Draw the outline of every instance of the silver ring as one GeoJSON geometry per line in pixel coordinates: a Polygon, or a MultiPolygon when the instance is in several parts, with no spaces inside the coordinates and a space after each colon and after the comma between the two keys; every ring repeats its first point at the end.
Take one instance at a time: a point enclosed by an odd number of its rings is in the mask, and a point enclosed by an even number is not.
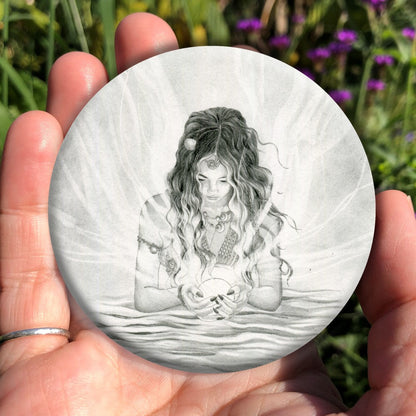
{"type": "Polygon", "coordinates": [[[67,337],[69,340],[70,336],[70,332],[66,329],[53,327],[44,327],[40,328],[37,328],[20,330],[11,332],[0,336],[0,344],[10,340],[22,337],[36,335],[59,335],[67,337]]]}

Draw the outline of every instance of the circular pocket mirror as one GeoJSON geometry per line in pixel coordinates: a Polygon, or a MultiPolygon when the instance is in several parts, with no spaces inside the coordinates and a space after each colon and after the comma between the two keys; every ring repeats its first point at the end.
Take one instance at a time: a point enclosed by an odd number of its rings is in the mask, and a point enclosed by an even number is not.
{"type": "Polygon", "coordinates": [[[373,183],[367,158],[354,129],[338,105],[314,82],[288,65],[259,53],[229,47],[197,47],[170,52],[147,60],[120,74],[91,99],[72,125],[58,155],[51,182],[49,218],[52,241],[59,269],[72,295],[98,327],[119,344],[143,358],[168,367],[197,372],[224,372],[242,370],[269,363],[296,350],[316,336],[341,310],[356,287],[368,259],[374,231],[375,207],[373,183]]]}

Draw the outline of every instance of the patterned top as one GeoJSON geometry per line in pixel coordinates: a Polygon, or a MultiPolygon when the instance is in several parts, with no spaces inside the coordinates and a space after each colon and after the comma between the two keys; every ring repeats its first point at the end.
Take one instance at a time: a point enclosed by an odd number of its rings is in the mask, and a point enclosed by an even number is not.
{"type": "MultiPolygon", "coordinates": [[[[141,211],[138,237],[139,247],[147,247],[149,252],[153,255],[157,256],[159,266],[156,272],[158,276],[153,277],[157,281],[159,286],[172,287],[177,286],[175,279],[180,272],[184,273],[191,268],[189,265],[184,263],[179,253],[181,253],[181,248],[179,240],[174,234],[167,218],[170,207],[170,201],[168,193],[167,192],[154,196],[146,201],[141,211]],[[165,278],[160,276],[165,275],[165,278]],[[159,283],[162,281],[166,283],[159,283]]],[[[212,252],[205,232],[201,239],[201,245],[204,250],[215,258],[215,265],[235,268],[239,261],[239,257],[235,250],[238,240],[238,233],[230,226],[217,254],[212,252]]],[[[268,248],[264,253],[266,258],[271,256],[271,252],[275,244],[270,244],[274,240],[278,233],[276,229],[276,221],[268,215],[265,216],[255,234],[260,234],[265,241],[268,248]]],[[[195,276],[201,267],[188,274],[195,276]]],[[[141,261],[139,252],[137,262],[141,261]]],[[[145,278],[151,280],[152,276],[146,276],[145,278]]]]}
{"type": "MultiPolygon", "coordinates": [[[[238,239],[238,234],[230,227],[227,233],[218,253],[216,257],[216,264],[222,265],[233,266],[238,260],[238,255],[233,251],[238,239]]],[[[206,235],[204,235],[202,239],[202,245],[204,249],[213,255],[215,254],[211,252],[206,235]]]]}

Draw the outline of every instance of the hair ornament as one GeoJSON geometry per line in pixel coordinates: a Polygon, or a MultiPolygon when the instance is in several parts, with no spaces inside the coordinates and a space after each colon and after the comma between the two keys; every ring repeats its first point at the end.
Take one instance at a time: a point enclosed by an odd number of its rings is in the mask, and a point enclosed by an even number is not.
{"type": "Polygon", "coordinates": [[[187,138],[186,140],[185,138],[184,144],[185,148],[190,151],[194,151],[196,146],[196,140],[191,138],[187,138]]]}

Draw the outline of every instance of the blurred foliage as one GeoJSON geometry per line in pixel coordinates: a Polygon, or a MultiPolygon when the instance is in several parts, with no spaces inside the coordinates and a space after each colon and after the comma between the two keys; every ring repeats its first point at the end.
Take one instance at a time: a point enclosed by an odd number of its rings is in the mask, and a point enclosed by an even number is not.
{"type": "Polygon", "coordinates": [[[338,0],[267,0],[261,3],[246,1],[239,2],[238,14],[231,8],[224,13],[233,28],[230,41],[235,44],[248,43],[264,53],[282,60],[306,73],[328,92],[347,91],[352,98],[339,103],[357,131],[367,152],[377,190],[400,189],[416,199],[416,102],[415,97],[416,75],[416,40],[402,35],[403,28],[416,28],[416,4],[405,0],[388,1],[338,0]],[[342,52],[336,49],[340,42],[335,38],[338,32],[353,31],[357,38],[342,52]],[[240,30],[236,29],[239,19],[258,17],[262,25],[260,30],[240,30]],[[324,59],[311,58],[310,53],[317,48],[329,50],[331,55],[324,59]],[[273,38],[285,36],[290,43],[287,47],[276,47],[273,43],[273,38]],[[376,56],[392,56],[394,62],[390,65],[379,65],[376,61],[376,56]],[[381,81],[384,89],[376,90],[368,89],[368,82],[374,79],[381,81]],[[375,7],[376,2],[382,6],[375,7]]]}
{"type": "Polygon", "coordinates": [[[369,324],[364,317],[355,294],[348,302],[334,321],[317,337],[316,341],[320,355],[334,383],[338,388],[343,398],[345,405],[352,407],[357,401],[369,388],[367,376],[367,340],[369,329],[369,324]]]}
{"type": "Polygon", "coordinates": [[[10,124],[15,117],[23,112],[36,108],[44,109],[46,104],[47,79],[53,60],[69,51],[78,50],[92,53],[104,62],[111,78],[116,75],[115,58],[113,52],[115,28],[121,19],[130,13],[139,12],[150,12],[163,17],[171,26],[177,35],[181,47],[211,44],[221,44],[225,45],[229,43],[229,30],[220,8],[215,0],[196,1],[176,0],[142,1],[124,0],[6,0],[0,4],[1,32],[2,32],[0,66],[2,71],[0,117],[1,144],[10,124]]]}
{"type": "MultiPolygon", "coordinates": [[[[141,0],[4,0],[0,3],[1,33],[0,56],[1,81],[0,126],[0,146],[12,121],[21,113],[35,108],[46,109],[47,77],[54,59],[69,51],[78,50],[92,53],[104,62],[111,78],[116,74],[115,58],[113,52],[115,27],[122,18],[133,12],[150,12],[158,15],[167,21],[176,33],[181,47],[214,44],[220,45],[249,44],[261,52],[282,60],[306,73],[329,93],[342,92],[338,102],[356,129],[367,152],[377,190],[393,188],[402,190],[416,199],[416,121],[415,117],[416,39],[402,33],[403,28],[416,29],[416,3],[405,0],[266,0],[141,0]],[[329,51],[340,31],[354,31],[356,37],[343,52],[333,50],[324,60],[311,55],[318,48],[329,51]],[[393,63],[378,65],[375,56],[386,55],[393,57],[393,63]],[[371,80],[379,81],[378,88],[368,88],[371,80]]],[[[318,338],[318,346],[331,376],[342,393],[347,404],[352,405],[368,387],[366,375],[366,343],[368,325],[354,297],[340,315],[318,338]]]]}

